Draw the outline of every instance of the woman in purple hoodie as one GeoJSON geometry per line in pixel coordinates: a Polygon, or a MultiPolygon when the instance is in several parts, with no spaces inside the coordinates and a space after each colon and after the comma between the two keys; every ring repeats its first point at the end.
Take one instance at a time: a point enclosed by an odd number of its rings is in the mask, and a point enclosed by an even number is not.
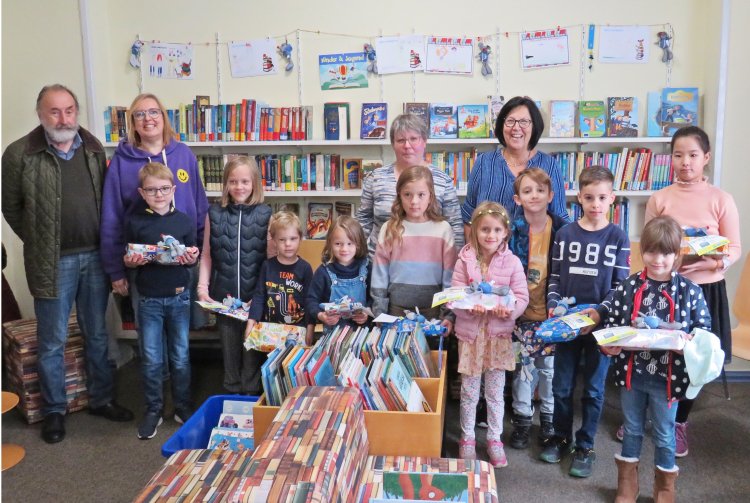
{"type": "MultiPolygon", "coordinates": [[[[103,270],[109,277],[115,292],[124,296],[130,295],[137,296],[136,288],[130,289],[128,275],[123,259],[126,248],[125,230],[132,214],[145,203],[138,191],[139,185],[138,173],[143,166],[151,161],[163,163],[172,171],[175,181],[174,204],[176,209],[188,215],[196,226],[198,242],[202,243],[208,204],[207,198],[200,176],[196,157],[186,145],[176,140],[166,110],[154,94],[142,94],[137,96],[129,108],[128,124],[129,130],[127,139],[120,142],[111,160],[104,187],[101,229],[101,257],[103,270]]],[[[133,298],[133,305],[137,314],[137,299],[133,298]]],[[[193,272],[197,280],[197,267],[193,272]]]]}

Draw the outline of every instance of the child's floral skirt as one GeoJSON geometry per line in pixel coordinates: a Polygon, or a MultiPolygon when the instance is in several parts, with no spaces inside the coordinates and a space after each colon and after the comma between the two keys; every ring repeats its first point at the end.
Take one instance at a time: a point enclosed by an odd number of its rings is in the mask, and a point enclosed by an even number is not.
{"type": "Polygon", "coordinates": [[[480,326],[479,332],[473,343],[459,341],[459,361],[458,372],[473,377],[481,377],[485,371],[493,369],[514,371],[515,367],[515,357],[510,336],[506,337],[492,337],[487,334],[488,321],[486,319],[480,326]]]}

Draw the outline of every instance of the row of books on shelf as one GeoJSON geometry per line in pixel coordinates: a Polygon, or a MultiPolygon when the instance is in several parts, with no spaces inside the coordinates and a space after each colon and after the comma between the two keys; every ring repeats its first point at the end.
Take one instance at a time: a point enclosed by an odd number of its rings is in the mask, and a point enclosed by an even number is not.
{"type": "Polygon", "coordinates": [[[609,168],[615,179],[614,190],[658,190],[672,184],[673,170],[671,163],[671,154],[655,154],[649,149],[632,149],[624,148],[621,153],[581,152],[561,152],[552,154],[559,163],[566,189],[578,189],[578,177],[583,169],[594,165],[600,165],[609,168]]]}
{"type": "MultiPolygon", "coordinates": [[[[627,234],[629,234],[630,200],[624,197],[622,200],[615,201],[611,206],[607,214],[607,217],[610,222],[619,227],[627,234]]],[[[570,219],[574,222],[582,218],[584,214],[582,206],[577,203],[570,203],[567,208],[570,219]]]]}
{"type": "Polygon", "coordinates": [[[429,163],[436,166],[448,175],[454,182],[454,184],[458,190],[467,190],[469,175],[472,170],[478,154],[477,149],[473,148],[469,151],[465,152],[449,152],[425,153],[425,160],[429,163]]]}
{"type": "MultiPolygon", "coordinates": [[[[181,141],[197,142],[236,141],[296,141],[312,139],[313,129],[313,111],[311,106],[273,108],[260,101],[244,98],[241,103],[233,104],[211,105],[208,96],[197,96],[192,104],[180,104],[179,108],[167,110],[169,122],[181,141]]],[[[129,126],[127,118],[131,112],[126,107],[110,106],[104,112],[105,136],[106,142],[117,142],[127,137],[129,126]]]]}
{"type": "Polygon", "coordinates": [[[428,347],[424,334],[419,326],[412,332],[398,333],[394,327],[355,328],[348,326],[339,326],[310,348],[293,345],[275,349],[261,368],[262,380],[267,403],[272,406],[279,406],[293,387],[308,385],[337,385],[356,387],[362,396],[365,408],[370,410],[431,411],[414,378],[438,377],[439,373],[428,347]]]}

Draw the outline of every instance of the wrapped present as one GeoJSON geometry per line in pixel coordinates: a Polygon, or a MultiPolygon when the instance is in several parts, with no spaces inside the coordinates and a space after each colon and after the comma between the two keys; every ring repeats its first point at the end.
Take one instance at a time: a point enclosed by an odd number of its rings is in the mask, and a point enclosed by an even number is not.
{"type": "Polygon", "coordinates": [[[634,349],[673,350],[680,351],[684,349],[686,341],[684,332],[678,330],[656,329],[636,329],[628,327],[617,327],[617,329],[605,329],[594,332],[594,335],[601,346],[617,346],[626,349],[634,349]]]}
{"type": "Polygon", "coordinates": [[[170,236],[164,236],[164,240],[159,242],[157,245],[128,243],[127,248],[127,256],[130,257],[137,255],[145,259],[148,263],[155,262],[167,265],[181,265],[177,258],[184,255],[186,251],[193,253],[198,253],[198,247],[186,247],[170,236]]]}
{"type": "Polygon", "coordinates": [[[684,234],[681,245],[681,254],[683,258],[683,264],[689,264],[701,260],[703,256],[707,256],[721,260],[728,254],[729,248],[729,240],[721,235],[709,235],[706,228],[691,228],[683,227],[684,234]]]}
{"type": "Polygon", "coordinates": [[[211,302],[195,301],[203,308],[212,312],[241,320],[246,322],[248,319],[248,311],[244,308],[235,309],[227,306],[221,303],[211,302]]]}
{"type": "Polygon", "coordinates": [[[545,344],[569,341],[577,337],[582,327],[594,324],[592,320],[585,316],[581,316],[579,313],[584,310],[597,307],[597,304],[580,304],[569,308],[566,315],[561,317],[554,317],[544,321],[536,332],[536,336],[545,344]]]}
{"type": "Polygon", "coordinates": [[[370,308],[369,308],[358,302],[354,302],[350,297],[345,296],[335,302],[327,303],[321,303],[320,308],[324,310],[327,315],[340,315],[342,319],[351,319],[353,315],[363,312],[370,317],[375,317],[370,308]]]}
{"type": "Polygon", "coordinates": [[[264,322],[257,322],[245,340],[244,345],[247,350],[253,349],[267,353],[285,345],[287,341],[292,341],[296,344],[304,344],[306,336],[306,328],[293,325],[280,324],[264,322]]]}

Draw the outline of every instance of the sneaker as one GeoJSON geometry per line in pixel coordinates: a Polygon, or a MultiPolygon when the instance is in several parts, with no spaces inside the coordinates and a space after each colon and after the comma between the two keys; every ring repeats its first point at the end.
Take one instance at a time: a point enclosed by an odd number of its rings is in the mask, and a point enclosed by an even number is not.
{"type": "Polygon", "coordinates": [[[147,413],[144,417],[142,422],[138,429],[138,439],[151,439],[156,435],[157,431],[157,427],[162,424],[163,419],[160,413],[147,413]]]}
{"type": "Polygon", "coordinates": [[[677,422],[675,425],[675,430],[676,446],[675,457],[684,457],[688,455],[689,449],[688,451],[687,428],[688,422],[681,423],[677,422]]]}
{"type": "Polygon", "coordinates": [[[594,462],[596,458],[596,455],[593,449],[588,449],[580,446],[575,449],[574,456],[570,470],[570,475],[583,478],[588,477],[592,474],[594,462]]]}
{"type": "Polygon", "coordinates": [[[540,413],[540,432],[539,436],[538,441],[539,446],[544,447],[548,444],[551,439],[555,436],[555,432],[553,424],[553,415],[545,413],[540,413]]]}
{"type": "Polygon", "coordinates": [[[485,399],[481,398],[478,403],[477,407],[476,420],[476,427],[488,428],[487,417],[487,407],[485,399]]]}
{"type": "Polygon", "coordinates": [[[506,467],[508,464],[506,456],[504,450],[502,441],[489,441],[487,447],[487,451],[490,459],[490,463],[495,467],[506,467]]]}
{"type": "Polygon", "coordinates": [[[616,439],[621,442],[623,441],[624,435],[624,426],[620,426],[616,433],[616,439]]]}
{"type": "Polygon", "coordinates": [[[558,463],[564,455],[573,451],[572,441],[555,435],[549,442],[548,446],[543,451],[540,456],[540,459],[549,463],[558,463]]]}
{"type": "Polygon", "coordinates": [[[193,409],[188,407],[183,407],[181,408],[177,408],[174,415],[174,418],[177,423],[182,424],[186,423],[194,413],[193,409]]]}
{"type": "Polygon", "coordinates": [[[526,449],[529,444],[530,430],[532,423],[532,416],[523,416],[519,415],[514,412],[511,418],[511,423],[514,427],[511,437],[510,444],[511,447],[517,449],[526,449]]]}
{"type": "Polygon", "coordinates": [[[476,444],[475,440],[461,440],[459,448],[459,459],[465,459],[476,460],[476,444]]]}

